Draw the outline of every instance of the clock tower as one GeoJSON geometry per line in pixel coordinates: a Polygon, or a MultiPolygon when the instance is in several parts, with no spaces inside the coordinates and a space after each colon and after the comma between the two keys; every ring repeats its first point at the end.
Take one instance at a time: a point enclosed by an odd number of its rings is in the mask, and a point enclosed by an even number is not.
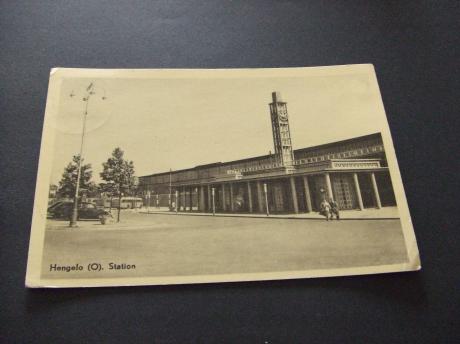
{"type": "Polygon", "coordinates": [[[292,167],[294,160],[289,125],[287,107],[286,102],[283,102],[279,92],[272,92],[272,103],[269,104],[271,117],[273,138],[274,142],[274,149],[277,162],[286,167],[292,167]]]}

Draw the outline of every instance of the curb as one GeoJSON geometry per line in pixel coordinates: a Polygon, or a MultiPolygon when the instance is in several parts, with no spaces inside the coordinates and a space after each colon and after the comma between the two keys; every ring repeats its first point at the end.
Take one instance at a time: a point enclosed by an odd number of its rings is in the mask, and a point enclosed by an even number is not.
{"type": "MultiPolygon", "coordinates": [[[[169,215],[192,216],[222,217],[243,218],[270,219],[279,219],[302,220],[308,220],[327,221],[323,218],[305,217],[283,216],[283,217],[275,215],[267,216],[243,215],[237,215],[218,213],[214,215],[205,213],[197,213],[171,212],[139,212],[139,214],[150,215],[169,215]]],[[[367,218],[357,218],[342,218],[338,221],[356,220],[399,220],[399,217],[383,217],[375,218],[377,217],[367,218]]],[[[336,221],[338,220],[330,220],[332,221],[336,221]]]]}

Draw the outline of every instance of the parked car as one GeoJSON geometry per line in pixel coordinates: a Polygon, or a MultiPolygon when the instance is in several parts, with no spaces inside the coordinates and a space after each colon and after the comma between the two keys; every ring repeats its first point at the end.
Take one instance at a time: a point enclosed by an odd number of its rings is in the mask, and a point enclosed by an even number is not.
{"type": "Polygon", "coordinates": [[[49,211],[53,209],[64,202],[68,202],[70,201],[60,200],[58,201],[56,201],[50,204],[49,203],[48,210],[49,211]]]}
{"type": "MultiPolygon", "coordinates": [[[[79,206],[78,213],[78,219],[99,219],[103,216],[111,217],[110,213],[102,209],[97,208],[93,203],[86,202],[82,202],[79,206]]],[[[57,204],[55,204],[48,208],[48,217],[56,219],[66,219],[70,220],[72,215],[73,207],[73,202],[69,201],[64,201],[57,204]]]]}

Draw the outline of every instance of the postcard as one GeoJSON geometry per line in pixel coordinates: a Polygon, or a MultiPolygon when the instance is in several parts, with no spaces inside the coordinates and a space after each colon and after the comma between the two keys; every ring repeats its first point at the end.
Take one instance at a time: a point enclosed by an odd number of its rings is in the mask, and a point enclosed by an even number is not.
{"type": "Polygon", "coordinates": [[[289,279],[412,271],[420,269],[419,253],[386,116],[373,66],[365,64],[322,67],[258,69],[186,69],[118,70],[54,68],[50,74],[36,187],[26,280],[26,287],[82,287],[150,285],[289,279]]]}

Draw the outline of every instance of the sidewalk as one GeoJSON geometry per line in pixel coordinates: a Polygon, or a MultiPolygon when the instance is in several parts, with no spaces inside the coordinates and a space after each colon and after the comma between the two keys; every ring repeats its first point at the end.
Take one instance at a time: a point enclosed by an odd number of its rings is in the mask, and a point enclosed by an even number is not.
{"type": "MultiPolygon", "coordinates": [[[[384,207],[380,209],[350,210],[344,210],[340,212],[341,220],[366,220],[389,219],[399,219],[399,215],[397,207],[384,207]]],[[[325,220],[325,217],[315,212],[310,213],[288,214],[270,214],[268,217],[266,214],[254,213],[216,213],[215,216],[224,217],[237,217],[260,218],[308,219],[325,220]]],[[[151,207],[149,208],[142,208],[138,210],[139,213],[144,214],[178,215],[189,216],[213,216],[213,214],[200,212],[196,210],[184,212],[185,211],[174,212],[170,211],[166,208],[157,208],[151,207]]]]}

